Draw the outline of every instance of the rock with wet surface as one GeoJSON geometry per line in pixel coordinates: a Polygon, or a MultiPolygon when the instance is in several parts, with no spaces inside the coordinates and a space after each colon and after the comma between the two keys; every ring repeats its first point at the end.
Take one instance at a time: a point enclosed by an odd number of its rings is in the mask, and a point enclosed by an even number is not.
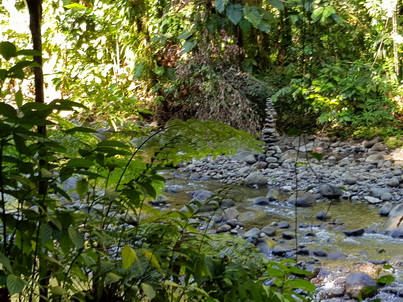
{"type": "Polygon", "coordinates": [[[320,187],[320,192],[324,197],[331,198],[339,198],[343,193],[343,191],[339,188],[336,186],[329,184],[325,184],[320,187]]]}

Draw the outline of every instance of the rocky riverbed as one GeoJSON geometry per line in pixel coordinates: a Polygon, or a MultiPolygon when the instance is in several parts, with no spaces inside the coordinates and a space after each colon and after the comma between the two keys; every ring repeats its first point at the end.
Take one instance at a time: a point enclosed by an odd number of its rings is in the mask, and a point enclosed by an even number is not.
{"type": "Polygon", "coordinates": [[[212,233],[229,233],[243,238],[256,246],[269,258],[298,258],[302,267],[316,273],[311,281],[317,285],[319,290],[316,299],[323,301],[345,301],[357,297],[361,287],[377,285],[374,279],[393,273],[398,280],[390,284],[379,288],[375,297],[383,301],[403,301],[403,224],[400,220],[403,216],[403,149],[388,150],[380,140],[339,142],[328,138],[298,137],[281,139],[276,146],[271,146],[264,154],[248,151],[242,151],[231,157],[206,158],[181,165],[174,174],[178,176],[168,180],[167,190],[168,200],[161,199],[154,202],[156,206],[175,200],[178,193],[190,188],[176,183],[175,179],[183,179],[178,183],[209,184],[202,186],[196,184],[187,201],[210,219],[193,221],[202,229],[206,228],[212,233]],[[246,188],[254,188],[247,192],[236,193],[234,197],[225,193],[224,187],[213,187],[211,180],[225,184],[239,184],[246,188]],[[295,216],[296,209],[299,214],[295,216]]]}

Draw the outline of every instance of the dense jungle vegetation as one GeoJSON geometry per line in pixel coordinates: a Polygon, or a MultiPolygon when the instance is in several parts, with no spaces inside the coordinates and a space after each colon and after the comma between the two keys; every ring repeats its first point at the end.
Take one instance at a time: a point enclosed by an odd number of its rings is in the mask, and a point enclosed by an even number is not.
{"type": "Polygon", "coordinates": [[[222,236],[218,239],[196,229],[190,221],[200,214],[189,206],[189,212],[158,211],[148,204],[163,192],[164,179],[157,172],[194,157],[232,152],[241,147],[259,150],[261,145],[254,139],[262,126],[266,98],[272,97],[279,115],[279,127],[285,132],[294,127],[304,131],[359,137],[382,136],[392,146],[398,146],[402,136],[403,90],[401,57],[403,39],[401,32],[403,5],[399,0],[370,1],[296,0],[170,0],[29,0],[25,1],[3,0],[0,6],[0,217],[0,301],[44,301],[294,301],[296,296],[306,301],[316,288],[301,277],[310,273],[298,269],[292,262],[274,263],[265,261],[254,248],[242,241],[222,236]],[[272,286],[265,286],[263,281],[274,280],[272,286]]]}

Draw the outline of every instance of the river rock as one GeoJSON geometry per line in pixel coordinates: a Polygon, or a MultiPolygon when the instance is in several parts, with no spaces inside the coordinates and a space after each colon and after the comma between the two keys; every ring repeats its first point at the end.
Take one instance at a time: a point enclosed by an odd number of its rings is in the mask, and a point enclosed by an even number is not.
{"type": "Polygon", "coordinates": [[[222,225],[218,228],[216,232],[219,233],[229,232],[232,228],[230,225],[226,224],[225,224],[223,225],[222,225]]]}
{"type": "Polygon", "coordinates": [[[392,179],[388,180],[386,184],[390,187],[398,187],[400,185],[400,181],[397,177],[393,177],[395,178],[390,178],[392,179]]]}
{"type": "Polygon", "coordinates": [[[205,200],[209,198],[214,195],[214,193],[208,190],[201,189],[199,190],[193,191],[189,193],[192,198],[192,199],[200,201],[205,200]]]}
{"type": "Polygon", "coordinates": [[[298,192],[298,194],[293,193],[287,201],[287,203],[298,206],[299,207],[309,207],[314,205],[316,201],[316,198],[312,193],[308,192],[298,192]]]}
{"type": "Polygon", "coordinates": [[[364,229],[360,228],[362,229],[348,230],[343,231],[344,234],[349,237],[358,237],[363,235],[364,233],[364,229]]]}
{"type": "Polygon", "coordinates": [[[225,220],[229,220],[238,218],[239,214],[239,212],[235,207],[231,207],[224,210],[223,215],[223,219],[225,220]]]}
{"type": "Polygon", "coordinates": [[[258,171],[257,171],[250,173],[244,180],[244,184],[247,186],[251,186],[255,185],[259,186],[263,186],[267,185],[267,177],[262,173],[258,171]]]}
{"type": "Polygon", "coordinates": [[[379,164],[379,163],[384,161],[384,155],[382,154],[371,154],[373,155],[369,155],[365,160],[366,164],[367,163],[379,164]]]}
{"type": "Polygon", "coordinates": [[[319,188],[320,192],[324,197],[331,198],[339,198],[343,193],[343,191],[339,188],[336,186],[329,184],[324,184],[319,188]]]}
{"type": "Polygon", "coordinates": [[[321,250],[314,250],[313,253],[314,256],[319,257],[326,257],[327,255],[327,253],[325,251],[321,250]]]}
{"type": "Polygon", "coordinates": [[[389,189],[377,187],[371,187],[370,190],[370,195],[374,197],[381,198],[382,195],[386,193],[389,193],[389,189]]]}
{"type": "Polygon", "coordinates": [[[229,208],[235,206],[235,201],[229,198],[225,198],[220,201],[220,206],[223,208],[229,208]]]}
{"type": "Polygon", "coordinates": [[[271,237],[276,235],[276,229],[274,227],[266,226],[261,229],[261,233],[262,232],[267,236],[271,237]]]}
{"type": "Polygon", "coordinates": [[[287,246],[279,245],[277,245],[273,248],[272,253],[273,255],[278,256],[285,256],[287,252],[288,253],[293,251],[293,249],[291,247],[287,246]]]}
{"type": "Polygon", "coordinates": [[[365,273],[361,272],[352,272],[348,274],[345,280],[345,288],[346,292],[350,297],[357,298],[360,296],[363,298],[370,297],[376,294],[377,288],[377,283],[372,277],[365,273]],[[371,292],[366,290],[370,287],[374,289],[371,292]]]}
{"type": "Polygon", "coordinates": [[[260,233],[261,232],[259,228],[252,228],[243,235],[244,238],[253,237],[258,237],[260,233]]]}
{"type": "Polygon", "coordinates": [[[279,199],[280,198],[280,194],[279,190],[271,188],[266,196],[270,201],[274,201],[279,199]]]}
{"type": "Polygon", "coordinates": [[[252,165],[256,163],[257,161],[256,157],[252,154],[249,155],[244,158],[245,163],[250,164],[248,165],[252,165]]]}
{"type": "Polygon", "coordinates": [[[389,214],[389,216],[403,215],[403,202],[401,202],[401,203],[392,208],[392,209],[389,214]]]}
{"type": "Polygon", "coordinates": [[[375,143],[370,149],[372,151],[383,151],[387,148],[386,147],[383,143],[379,142],[375,143]]]}
{"type": "Polygon", "coordinates": [[[282,221],[278,223],[278,228],[281,229],[286,229],[290,228],[290,224],[289,223],[285,221],[282,221]]]}
{"type": "Polygon", "coordinates": [[[347,255],[339,251],[334,251],[329,253],[328,252],[327,258],[331,260],[338,260],[343,259],[347,257],[347,255]]]}
{"type": "Polygon", "coordinates": [[[295,238],[295,234],[291,232],[283,232],[282,234],[282,238],[288,240],[294,239],[295,238]]]}
{"type": "Polygon", "coordinates": [[[247,161],[244,159],[248,158],[252,158],[250,156],[256,157],[255,156],[256,152],[252,151],[241,151],[231,157],[231,161],[237,162],[241,163],[247,161]]]}
{"type": "Polygon", "coordinates": [[[395,229],[390,232],[390,236],[393,238],[399,238],[403,239],[403,228],[397,228],[399,229],[395,229]]]}
{"type": "Polygon", "coordinates": [[[319,220],[323,221],[327,220],[331,218],[331,214],[329,212],[322,210],[320,211],[316,214],[316,218],[319,220]]]}
{"type": "Polygon", "coordinates": [[[371,140],[364,140],[362,143],[363,147],[366,148],[370,148],[374,146],[375,144],[379,142],[379,138],[375,138],[371,140]]]}
{"type": "Polygon", "coordinates": [[[370,203],[372,204],[376,204],[382,202],[382,200],[378,198],[371,196],[364,196],[364,200],[365,200],[370,203]]]}
{"type": "Polygon", "coordinates": [[[270,202],[268,198],[264,197],[258,197],[253,201],[253,205],[264,206],[266,206],[270,204],[270,202]]]}
{"type": "Polygon", "coordinates": [[[379,215],[382,216],[388,216],[392,208],[392,205],[389,203],[385,203],[387,204],[384,204],[378,212],[379,215]]]}

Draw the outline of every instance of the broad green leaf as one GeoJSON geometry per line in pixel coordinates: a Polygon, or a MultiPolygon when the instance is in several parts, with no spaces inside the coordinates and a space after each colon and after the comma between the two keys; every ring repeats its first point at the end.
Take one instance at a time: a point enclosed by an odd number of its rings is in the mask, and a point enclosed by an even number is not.
{"type": "Polygon", "coordinates": [[[281,11],[285,9],[283,1],[279,0],[266,0],[266,3],[277,9],[281,11]]]}
{"type": "Polygon", "coordinates": [[[243,16],[243,9],[242,5],[238,4],[229,4],[226,9],[226,13],[228,18],[232,23],[236,25],[239,23],[243,16]]]}
{"type": "Polygon", "coordinates": [[[194,31],[192,30],[188,30],[190,31],[186,31],[182,33],[178,36],[178,39],[183,40],[185,40],[192,36],[194,33],[194,31]]]}
{"type": "Polygon", "coordinates": [[[24,288],[26,284],[21,278],[15,275],[9,275],[6,282],[7,288],[11,296],[12,295],[20,293],[21,293],[24,288]]]}
{"type": "Polygon", "coordinates": [[[62,295],[66,294],[65,288],[64,290],[62,287],[58,286],[54,286],[52,287],[51,288],[51,293],[57,295],[62,295]]]}
{"type": "Polygon", "coordinates": [[[244,17],[256,28],[258,27],[262,19],[262,16],[257,7],[253,6],[245,6],[243,9],[244,17]]]}
{"type": "Polygon", "coordinates": [[[88,168],[92,167],[93,163],[93,161],[88,159],[74,158],[73,157],[66,165],[66,167],[87,168],[88,168]]]}
{"type": "Polygon", "coordinates": [[[145,249],[143,249],[142,252],[145,257],[150,261],[152,265],[160,271],[161,271],[161,268],[159,263],[153,252],[149,251],[145,249]]]}
{"type": "Polygon", "coordinates": [[[336,12],[335,9],[331,6],[326,6],[323,11],[322,16],[322,20],[325,19],[326,19],[332,15],[337,13],[336,12]]]}
{"type": "Polygon", "coordinates": [[[190,52],[197,44],[197,41],[195,40],[189,40],[191,41],[186,41],[183,46],[183,51],[186,53],[190,52]]]}
{"type": "Polygon", "coordinates": [[[88,183],[86,179],[79,179],[81,180],[77,181],[76,190],[77,194],[78,194],[80,199],[82,199],[87,195],[88,191],[88,183]]]}
{"type": "Polygon", "coordinates": [[[112,272],[108,272],[105,277],[104,281],[105,285],[108,285],[118,282],[121,278],[122,277],[112,272]]]}
{"type": "Polygon", "coordinates": [[[311,292],[315,291],[316,290],[316,286],[310,282],[306,280],[302,279],[291,279],[293,280],[288,280],[287,282],[292,288],[296,288],[311,292]]]}
{"type": "Polygon", "coordinates": [[[325,8],[323,7],[319,7],[315,9],[312,14],[311,18],[313,23],[317,22],[318,21],[322,18],[323,12],[325,8]]]}
{"type": "Polygon", "coordinates": [[[20,89],[19,91],[15,93],[15,99],[14,99],[17,106],[19,109],[22,106],[23,102],[23,95],[20,89]]]}
{"type": "Polygon", "coordinates": [[[13,43],[6,41],[0,43],[0,53],[4,58],[4,59],[8,61],[11,58],[15,56],[16,56],[17,51],[16,47],[13,43]]]}
{"type": "Polygon", "coordinates": [[[52,238],[53,230],[53,229],[49,223],[45,223],[41,225],[40,229],[40,233],[42,241],[43,242],[45,242],[52,238]]]}
{"type": "Polygon", "coordinates": [[[122,265],[124,269],[128,269],[129,267],[133,265],[134,262],[138,260],[137,255],[134,249],[127,245],[123,247],[122,252],[122,265]]]}
{"type": "Polygon", "coordinates": [[[225,7],[228,2],[228,0],[215,0],[215,6],[217,10],[219,13],[223,13],[225,9],[225,7]]]}
{"type": "Polygon", "coordinates": [[[143,291],[149,300],[151,300],[155,297],[156,293],[153,287],[150,285],[146,283],[142,283],[141,286],[143,291]]]}
{"type": "Polygon", "coordinates": [[[385,275],[383,276],[382,276],[376,280],[379,283],[385,284],[389,284],[395,281],[395,277],[392,275],[385,275]]]}
{"type": "Polygon", "coordinates": [[[13,271],[9,260],[1,251],[0,253],[0,262],[4,268],[6,268],[9,272],[13,273],[11,272],[13,271]]]}
{"type": "Polygon", "coordinates": [[[16,117],[17,115],[17,111],[10,105],[4,103],[0,103],[0,115],[3,115],[5,117],[16,117]]]}
{"type": "Polygon", "coordinates": [[[74,226],[70,226],[68,229],[68,233],[71,240],[77,249],[80,249],[84,247],[84,238],[82,234],[78,231],[76,230],[74,226]]]}
{"type": "Polygon", "coordinates": [[[262,21],[262,23],[261,21],[257,28],[258,29],[263,32],[268,33],[270,32],[270,24],[266,22],[262,21]]]}
{"type": "Polygon", "coordinates": [[[21,50],[16,52],[16,56],[24,55],[25,56],[40,56],[41,54],[42,53],[36,50],[32,50],[26,49],[25,50],[21,50]]]}

